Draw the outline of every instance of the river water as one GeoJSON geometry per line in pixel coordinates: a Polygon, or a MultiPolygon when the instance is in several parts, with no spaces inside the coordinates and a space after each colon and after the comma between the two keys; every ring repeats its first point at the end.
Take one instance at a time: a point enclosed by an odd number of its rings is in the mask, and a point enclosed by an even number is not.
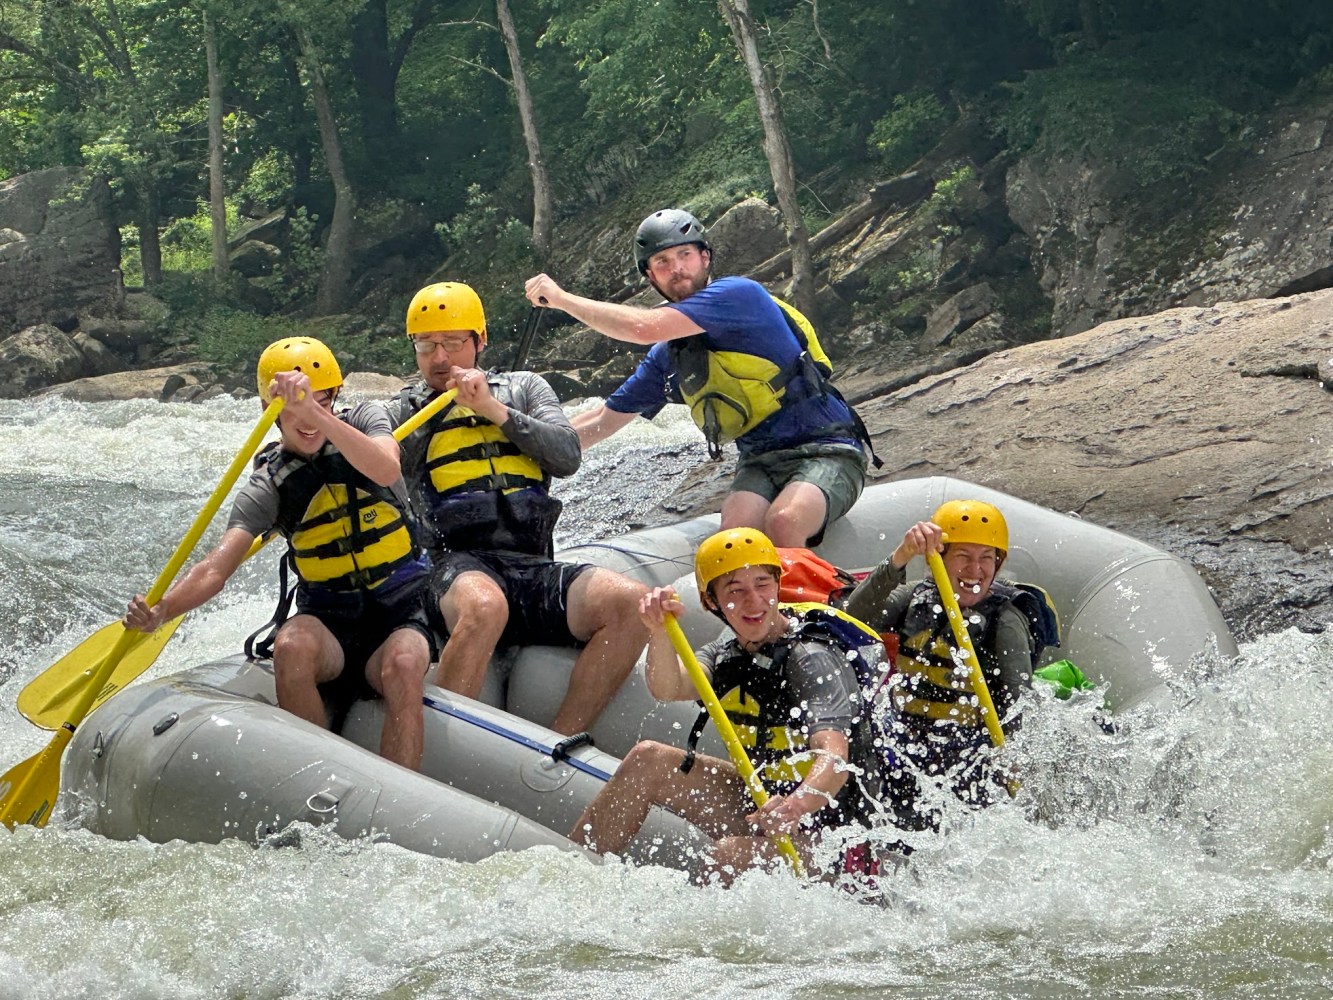
{"type": "MultiPolygon", "coordinates": [[[[1167,997],[1333,997],[1333,683],[1333,632],[1312,636],[1292,631],[1260,637],[1235,662],[1203,658],[1183,670],[1167,706],[1128,714],[1110,737],[1090,721],[1095,694],[1067,704],[1036,694],[1010,749],[1025,779],[1019,796],[977,816],[953,816],[944,834],[915,836],[912,864],[886,880],[880,905],[867,905],[831,887],[801,885],[782,873],[748,875],[732,890],[693,887],[676,871],[587,863],[574,855],[538,850],[467,865],[311,834],[296,848],[112,842],[73,828],[0,830],[0,997],[307,998],[572,998],[1167,997]]],[[[0,402],[0,648],[0,765],[7,768],[42,749],[51,736],[23,721],[14,707],[20,689],[81,639],[119,615],[129,594],[147,589],[257,418],[255,402],[78,404],[53,401],[0,402]]],[[[590,451],[585,469],[565,486],[564,543],[604,535],[697,462],[701,449],[677,416],[590,451]]],[[[218,599],[186,620],[149,677],[228,653],[272,611],[273,554],[248,564],[218,599]]]]}

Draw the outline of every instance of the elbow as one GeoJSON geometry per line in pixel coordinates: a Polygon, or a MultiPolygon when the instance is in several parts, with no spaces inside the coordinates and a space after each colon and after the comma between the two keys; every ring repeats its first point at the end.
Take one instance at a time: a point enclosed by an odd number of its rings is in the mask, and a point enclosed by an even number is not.
{"type": "Polygon", "coordinates": [[[387,464],[381,468],[377,468],[374,473],[368,476],[376,485],[387,488],[394,486],[402,477],[401,465],[395,460],[392,464],[387,464]]]}

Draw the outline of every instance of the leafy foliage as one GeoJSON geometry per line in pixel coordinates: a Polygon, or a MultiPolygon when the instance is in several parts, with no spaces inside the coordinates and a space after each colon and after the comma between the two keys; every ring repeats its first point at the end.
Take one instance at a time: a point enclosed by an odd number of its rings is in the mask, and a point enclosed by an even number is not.
{"type": "Polygon", "coordinates": [[[878,155],[889,172],[895,173],[905,170],[932,146],[942,131],[953,120],[954,114],[933,94],[924,92],[896,95],[891,111],[875,122],[869,138],[869,147],[878,155]]]}
{"type": "MultiPolygon", "coordinates": [[[[499,331],[522,323],[521,280],[535,264],[529,241],[531,190],[505,53],[488,0],[232,0],[166,4],[159,0],[28,0],[0,5],[0,177],[54,165],[82,165],[109,177],[127,248],[146,260],[125,260],[127,276],[142,275],[160,235],[164,293],[209,319],[208,350],[221,357],[245,325],[274,332],[234,311],[243,288],[205,280],[210,261],[203,15],[216,28],[224,98],[225,180],[229,225],[282,207],[291,222],[290,248],[273,275],[251,280],[279,311],[307,310],[323,269],[334,192],[296,37],[306,31],[318,52],[356,202],[407,201],[436,225],[448,256],[442,263],[434,239],[401,249],[387,282],[405,287],[441,270],[479,285],[499,331]]],[[[1118,166],[1126,198],[1188,182],[1240,135],[1255,111],[1294,91],[1328,89],[1333,58],[1333,5],[1297,0],[1208,0],[1199,4],[1163,4],[1156,0],[885,0],[867,5],[751,0],[766,65],[781,99],[808,218],[828,218],[836,201],[872,178],[909,167],[964,113],[994,120],[1012,149],[1118,166]]],[[[753,94],[715,0],[537,0],[513,5],[559,217],[596,214],[607,225],[629,225],[650,208],[677,203],[711,219],[750,193],[768,197],[770,181],[753,94]]],[[[936,266],[926,253],[871,277],[872,296],[895,309],[930,288],[936,266]]],[[[937,189],[932,232],[943,239],[963,181],[946,177],[937,189]]],[[[379,342],[368,334],[347,349],[372,356],[379,342]]]]}

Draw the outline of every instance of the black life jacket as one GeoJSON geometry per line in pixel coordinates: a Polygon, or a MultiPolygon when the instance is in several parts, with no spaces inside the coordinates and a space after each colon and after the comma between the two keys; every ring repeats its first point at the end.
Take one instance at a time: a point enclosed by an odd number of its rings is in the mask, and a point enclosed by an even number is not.
{"type": "MultiPolygon", "coordinates": [[[[882,767],[882,752],[889,747],[885,738],[886,682],[889,671],[881,638],[867,625],[839,610],[817,603],[781,604],[794,626],[758,656],[739,650],[718,660],[713,666],[713,687],[759,777],[784,794],[800,783],[813,762],[803,754],[806,744],[804,734],[792,726],[791,701],[785,670],[786,659],[797,642],[814,642],[828,646],[849,659],[855,668],[861,704],[854,707],[853,735],[849,742],[849,758],[866,773],[849,777],[837,799],[838,811],[845,817],[868,818],[875,810],[866,799],[878,797],[882,767]]],[[[688,735],[685,771],[690,767],[709,716],[705,708],[688,735]]]]}
{"type": "MultiPolygon", "coordinates": [[[[892,698],[898,711],[904,715],[980,728],[983,724],[968,666],[954,661],[954,637],[933,582],[923,581],[914,589],[900,633],[892,698]]],[[[1046,647],[1060,645],[1058,619],[1046,591],[1032,584],[1011,584],[996,579],[985,599],[963,612],[972,641],[984,670],[1002,609],[1011,605],[1022,613],[1029,626],[1032,665],[1034,669],[1046,647]]]]}

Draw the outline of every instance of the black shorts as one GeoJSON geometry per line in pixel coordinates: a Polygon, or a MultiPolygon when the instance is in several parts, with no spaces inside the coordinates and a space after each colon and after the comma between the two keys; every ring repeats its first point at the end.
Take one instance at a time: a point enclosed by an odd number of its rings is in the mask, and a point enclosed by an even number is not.
{"type": "Polygon", "coordinates": [[[575,564],[555,561],[542,556],[506,551],[446,551],[432,554],[432,562],[435,568],[431,586],[435,599],[432,603],[434,618],[442,634],[448,634],[439,614],[438,601],[461,574],[471,571],[482,572],[495,582],[505,595],[509,608],[508,621],[498,646],[531,645],[571,646],[580,644],[569,630],[567,597],[571,585],[592,564],[575,564]]]}
{"type": "Polygon", "coordinates": [[[420,632],[427,639],[431,662],[438,657],[439,645],[428,614],[428,589],[424,585],[396,595],[391,602],[381,603],[365,592],[355,592],[307,604],[298,599],[296,613],[312,615],[328,628],[344,653],[344,668],[338,677],[319,686],[334,719],[344,714],[354,700],[379,696],[366,680],[366,664],[372,654],[397,630],[407,628],[420,632]]]}

